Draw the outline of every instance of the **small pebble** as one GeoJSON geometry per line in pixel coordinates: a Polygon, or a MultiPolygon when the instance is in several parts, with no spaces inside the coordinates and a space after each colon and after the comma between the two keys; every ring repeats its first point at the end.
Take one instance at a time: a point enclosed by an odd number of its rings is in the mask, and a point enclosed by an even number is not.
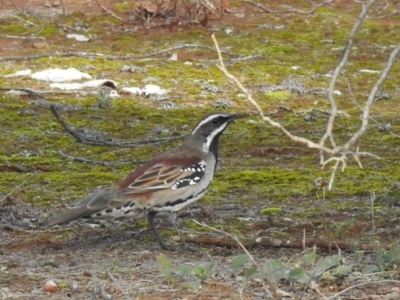
{"type": "Polygon", "coordinates": [[[54,281],[50,280],[46,282],[46,283],[43,287],[43,291],[53,293],[57,291],[58,290],[58,286],[56,285],[54,281]]]}

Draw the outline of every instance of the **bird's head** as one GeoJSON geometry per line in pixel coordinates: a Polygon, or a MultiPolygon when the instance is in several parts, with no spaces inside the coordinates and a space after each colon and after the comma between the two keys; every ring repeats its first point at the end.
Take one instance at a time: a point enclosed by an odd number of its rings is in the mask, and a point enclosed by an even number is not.
{"type": "Polygon", "coordinates": [[[215,152],[217,146],[219,137],[229,124],[236,119],[244,117],[248,115],[243,114],[221,113],[214,113],[207,115],[201,119],[191,133],[188,142],[193,143],[192,146],[198,146],[201,150],[205,152],[211,151],[215,152]]]}

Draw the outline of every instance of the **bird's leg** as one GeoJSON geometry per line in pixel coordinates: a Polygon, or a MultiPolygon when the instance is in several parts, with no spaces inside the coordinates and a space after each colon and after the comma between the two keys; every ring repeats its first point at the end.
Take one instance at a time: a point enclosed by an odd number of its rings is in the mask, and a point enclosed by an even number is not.
{"type": "Polygon", "coordinates": [[[199,249],[195,246],[191,246],[186,243],[181,234],[179,230],[176,225],[177,212],[175,211],[170,212],[168,219],[177,233],[179,237],[183,247],[188,250],[192,251],[196,251],[199,249]]]}
{"type": "Polygon", "coordinates": [[[171,211],[168,217],[169,220],[173,227],[177,233],[180,239],[181,243],[183,243],[184,244],[185,242],[179,230],[176,225],[177,212],[175,211],[171,211]]]}
{"type": "Polygon", "coordinates": [[[159,242],[160,246],[163,250],[173,250],[173,247],[164,243],[161,238],[155,226],[154,221],[157,212],[153,211],[149,211],[151,212],[148,212],[147,218],[150,225],[150,227],[154,233],[159,242]]]}

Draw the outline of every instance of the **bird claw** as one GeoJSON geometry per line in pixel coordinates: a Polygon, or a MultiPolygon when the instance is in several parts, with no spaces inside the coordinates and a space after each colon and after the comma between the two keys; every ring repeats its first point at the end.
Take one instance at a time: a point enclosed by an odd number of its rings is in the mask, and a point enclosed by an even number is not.
{"type": "Polygon", "coordinates": [[[141,236],[151,230],[152,229],[147,228],[145,229],[144,229],[137,231],[128,231],[125,235],[126,238],[129,239],[133,239],[137,240],[141,238],[141,236]]]}
{"type": "Polygon", "coordinates": [[[160,241],[159,244],[162,249],[168,251],[175,251],[176,249],[176,247],[169,244],[163,243],[165,242],[160,241]]]}
{"type": "MultiPolygon", "coordinates": [[[[182,242],[180,246],[181,249],[193,252],[197,252],[199,249],[200,248],[194,245],[188,244],[184,242],[182,242]]],[[[162,242],[161,241],[160,246],[163,250],[172,251],[176,251],[177,249],[178,248],[169,244],[162,242]]]]}
{"type": "Polygon", "coordinates": [[[199,247],[195,245],[184,243],[183,242],[182,247],[185,251],[186,250],[193,252],[195,252],[199,251],[199,247]]]}

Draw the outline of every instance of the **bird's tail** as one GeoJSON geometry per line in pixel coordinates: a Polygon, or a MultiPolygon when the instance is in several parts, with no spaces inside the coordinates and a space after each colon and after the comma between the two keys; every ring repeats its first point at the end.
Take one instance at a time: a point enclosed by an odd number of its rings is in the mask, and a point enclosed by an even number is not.
{"type": "Polygon", "coordinates": [[[56,216],[47,223],[47,227],[64,224],[79,218],[87,217],[91,217],[97,214],[101,214],[102,211],[106,211],[109,207],[109,203],[113,200],[116,195],[113,188],[109,188],[100,190],[86,197],[83,201],[79,203],[75,206],[68,209],[64,212],[56,216]]]}

